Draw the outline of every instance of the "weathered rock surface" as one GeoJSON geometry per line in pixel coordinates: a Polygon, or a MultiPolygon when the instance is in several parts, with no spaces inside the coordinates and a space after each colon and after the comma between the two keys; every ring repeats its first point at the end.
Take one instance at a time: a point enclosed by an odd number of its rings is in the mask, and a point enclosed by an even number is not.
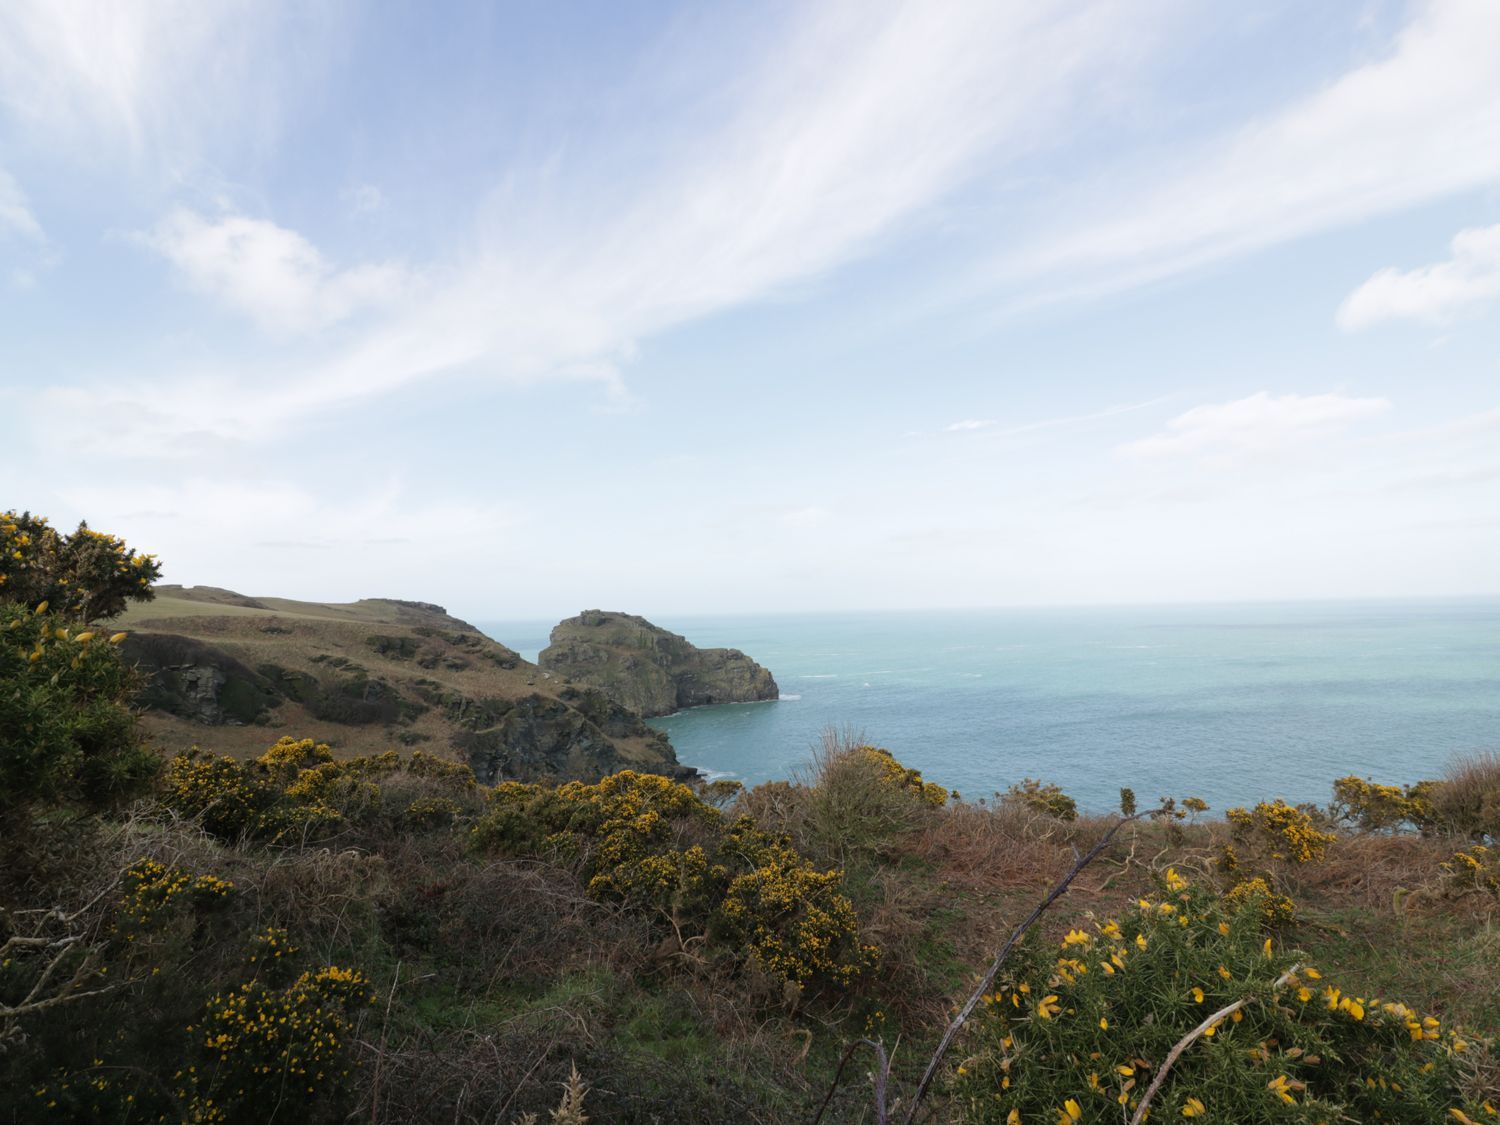
{"type": "Polygon", "coordinates": [[[666,736],[599,690],[564,684],[435,604],[380,599],[329,605],[270,598],[248,598],[225,590],[162,586],[155,601],[131,608],[118,626],[129,633],[123,648],[144,678],[141,694],[147,728],[164,751],[196,746],[241,756],[256,756],[283,734],[316,738],[349,755],[417,745],[470,763],[481,780],[558,778],[590,780],[627,768],[686,778],[697,772],[680,765],[666,736]]]}
{"type": "Polygon", "coordinates": [[[771,673],[739,650],[722,648],[699,649],[681,636],[658,627],[642,617],[619,613],[590,610],[560,623],[552,630],[549,647],[540,653],[538,665],[547,672],[599,690],[616,702],[647,717],[666,715],[685,708],[718,703],[749,702],[778,699],[779,690],[771,673]]]}

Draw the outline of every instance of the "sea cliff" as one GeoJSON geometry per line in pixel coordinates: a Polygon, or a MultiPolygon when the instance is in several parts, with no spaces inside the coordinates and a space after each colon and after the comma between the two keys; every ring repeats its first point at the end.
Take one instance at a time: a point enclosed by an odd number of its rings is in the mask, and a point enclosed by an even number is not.
{"type": "Polygon", "coordinates": [[[670,714],[681,709],[719,703],[777,700],[780,692],[771,673],[739,650],[724,648],[699,649],[683,637],[656,626],[640,616],[591,609],[556,625],[551,634],[549,647],[539,654],[538,665],[546,671],[598,690],[617,703],[647,717],[670,714]]]}

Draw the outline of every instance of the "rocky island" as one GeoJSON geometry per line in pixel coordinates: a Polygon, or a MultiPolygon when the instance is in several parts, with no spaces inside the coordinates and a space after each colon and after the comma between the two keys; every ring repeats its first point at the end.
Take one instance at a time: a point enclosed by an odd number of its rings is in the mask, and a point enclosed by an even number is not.
{"type": "Polygon", "coordinates": [[[537,661],[543,670],[602,692],[614,702],[647,717],[663,716],[685,708],[712,704],[776,700],[780,693],[771,672],[737,649],[718,648],[700,649],[681,636],[667,631],[638,616],[591,609],[558,624],[551,632],[549,647],[541,652],[537,661]]]}
{"type": "Polygon", "coordinates": [[[666,735],[647,726],[638,714],[591,686],[564,684],[437,605],[390,599],[367,599],[341,605],[247,596],[214,587],[161,585],[153,602],[133,605],[123,617],[124,653],[143,676],[143,722],[157,746],[172,753],[201,743],[243,758],[255,757],[284,732],[328,743],[341,755],[371,754],[394,748],[417,748],[470,764],[481,781],[550,777],[591,781],[625,768],[684,778],[696,772],[679,764],[666,735]]]}

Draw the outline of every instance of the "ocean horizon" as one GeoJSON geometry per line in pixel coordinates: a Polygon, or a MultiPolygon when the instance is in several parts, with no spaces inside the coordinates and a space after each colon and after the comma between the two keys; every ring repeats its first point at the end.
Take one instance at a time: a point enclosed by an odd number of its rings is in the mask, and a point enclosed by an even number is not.
{"type": "MultiPolygon", "coordinates": [[[[682,763],[750,785],[795,776],[826,729],[852,730],[968,799],[988,798],[1028,776],[1059,784],[1088,813],[1116,808],[1121,786],[1132,787],[1143,804],[1161,796],[1202,796],[1214,811],[1269,798],[1327,803],[1333,780],[1350,773],[1399,784],[1436,776],[1454,756],[1500,748],[1500,597],[1468,598],[652,617],[701,647],[737,647],[773,671],[783,696],[779,701],[698,708],[650,721],[669,735],[682,763]]],[[[535,661],[555,621],[480,621],[482,631],[535,661]]]]}

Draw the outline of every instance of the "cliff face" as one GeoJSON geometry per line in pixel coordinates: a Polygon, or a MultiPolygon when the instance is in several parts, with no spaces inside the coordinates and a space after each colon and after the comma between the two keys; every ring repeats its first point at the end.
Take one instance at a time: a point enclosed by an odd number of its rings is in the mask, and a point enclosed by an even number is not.
{"type": "Polygon", "coordinates": [[[481,780],[559,778],[590,780],[627,768],[680,777],[695,773],[679,765],[667,737],[597,689],[568,685],[434,605],[373,599],[344,605],[245,597],[224,590],[162,586],[155,601],[130,608],[119,627],[129,632],[123,652],[135,661],[144,681],[140,699],[152,739],[167,752],[195,746],[239,756],[256,756],[282,735],[315,738],[348,755],[417,747],[468,762],[481,780]]]}
{"type": "Polygon", "coordinates": [[[665,715],[689,707],[720,703],[774,700],[780,695],[772,673],[736,649],[699,649],[684,638],[660,628],[637,616],[591,609],[554,627],[549,646],[539,655],[539,665],[544,671],[602,691],[612,700],[647,717],[665,715]]]}

